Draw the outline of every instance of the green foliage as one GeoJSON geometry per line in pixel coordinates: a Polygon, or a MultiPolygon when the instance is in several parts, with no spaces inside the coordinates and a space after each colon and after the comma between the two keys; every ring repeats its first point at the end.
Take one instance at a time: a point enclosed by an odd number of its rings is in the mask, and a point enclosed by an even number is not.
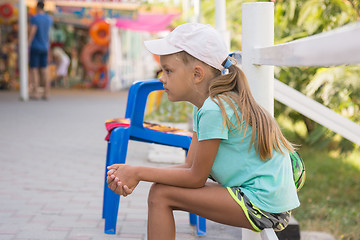
{"type": "Polygon", "coordinates": [[[359,106],[360,102],[360,86],[359,82],[360,70],[359,66],[337,66],[339,67],[325,68],[320,68],[313,77],[311,82],[306,86],[305,93],[309,96],[314,98],[316,97],[327,106],[339,112],[342,111],[342,113],[353,121],[360,122],[359,106]]]}
{"type": "Polygon", "coordinates": [[[161,98],[161,102],[159,106],[153,111],[145,116],[146,121],[148,119],[152,121],[163,122],[170,122],[175,123],[184,122],[188,122],[190,119],[193,108],[192,104],[191,104],[187,102],[170,102],[167,97],[167,94],[163,94],[161,98]]]}
{"type": "Polygon", "coordinates": [[[360,204],[359,206],[360,198],[360,184],[360,168],[358,160],[360,157],[360,151],[354,151],[351,155],[347,154],[334,154],[325,150],[321,151],[315,150],[311,147],[304,146],[300,149],[300,153],[306,164],[307,178],[304,186],[299,193],[301,206],[293,212],[294,216],[300,223],[300,228],[309,231],[324,231],[330,233],[338,239],[360,239],[360,204]]]}
{"type": "MultiPolygon", "coordinates": [[[[305,163],[306,169],[306,180],[304,186],[298,193],[301,204],[300,207],[293,211],[293,215],[299,223],[301,230],[312,231],[322,231],[332,234],[337,239],[343,239],[350,240],[360,239],[360,228],[358,227],[360,223],[360,194],[360,184],[360,148],[358,147],[350,153],[341,153],[338,151],[318,150],[313,147],[313,143],[304,143],[297,149],[305,163]]],[[[304,124],[300,124],[294,125],[289,117],[286,117],[283,113],[276,118],[285,136],[291,141],[303,135],[306,128],[304,124]]],[[[316,129],[314,132],[321,131],[316,129]]]]}
{"type": "MultiPolygon", "coordinates": [[[[327,68],[305,67],[286,67],[276,68],[275,77],[297,90],[318,101],[324,105],[350,119],[360,124],[359,113],[359,85],[360,80],[359,75],[360,65],[353,66],[343,66],[327,68]]],[[[329,30],[356,21],[359,16],[359,1],[327,0],[309,0],[305,1],[285,0],[283,1],[276,1],[275,8],[275,42],[280,43],[287,42],[329,30]]],[[[335,148],[344,151],[351,150],[356,146],[338,135],[294,111],[288,110],[282,104],[275,104],[275,112],[282,112],[288,115],[292,119],[294,123],[301,121],[306,124],[308,134],[301,140],[313,145],[316,149],[331,148],[335,148]]]]}
{"type": "MultiPolygon", "coordinates": [[[[319,68],[313,77],[311,82],[306,87],[304,93],[322,103],[347,118],[358,123],[360,122],[360,86],[359,82],[360,70],[359,66],[337,66],[339,67],[325,68],[319,68]]],[[[330,138],[334,146],[339,148],[343,151],[348,151],[353,149],[351,143],[346,140],[341,138],[338,140],[335,139],[336,134],[324,128],[319,126],[310,134],[309,143],[315,144],[317,142],[323,143],[324,147],[330,146],[324,143],[330,143],[330,138]],[[322,137],[325,140],[319,141],[322,137]],[[316,138],[316,134],[319,134],[317,139],[316,138]]]]}

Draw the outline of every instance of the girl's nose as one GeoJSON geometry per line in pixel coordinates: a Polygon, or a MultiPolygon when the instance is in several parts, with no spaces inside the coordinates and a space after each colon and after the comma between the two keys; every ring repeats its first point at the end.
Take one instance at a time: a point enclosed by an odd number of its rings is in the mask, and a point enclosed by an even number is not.
{"type": "Polygon", "coordinates": [[[165,79],[163,75],[163,73],[159,78],[160,82],[165,83],[165,79]]]}

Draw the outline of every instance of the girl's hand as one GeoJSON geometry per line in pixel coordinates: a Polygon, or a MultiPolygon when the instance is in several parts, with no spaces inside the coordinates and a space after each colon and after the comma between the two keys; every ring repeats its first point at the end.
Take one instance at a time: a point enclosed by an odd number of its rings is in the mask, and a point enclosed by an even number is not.
{"type": "Polygon", "coordinates": [[[113,168],[108,167],[106,168],[110,169],[107,173],[107,177],[106,181],[108,185],[108,186],[111,190],[115,191],[117,186],[117,182],[115,180],[115,176],[112,174],[116,171],[117,167],[117,164],[115,164],[111,166],[113,168]]]}
{"type": "Polygon", "coordinates": [[[107,173],[107,179],[108,187],[115,192],[115,193],[126,197],[128,195],[132,193],[132,189],[131,191],[126,185],[124,187],[117,177],[115,177],[114,173],[117,169],[118,168],[118,164],[115,164],[111,166],[111,170],[109,166],[108,169],[110,169],[107,173]]]}
{"type": "Polygon", "coordinates": [[[136,178],[136,167],[130,166],[131,165],[119,164],[114,164],[116,165],[109,166],[108,169],[109,169],[108,173],[107,182],[109,186],[109,188],[115,192],[117,194],[124,196],[126,196],[132,193],[132,192],[138,184],[140,180],[136,178]]]}

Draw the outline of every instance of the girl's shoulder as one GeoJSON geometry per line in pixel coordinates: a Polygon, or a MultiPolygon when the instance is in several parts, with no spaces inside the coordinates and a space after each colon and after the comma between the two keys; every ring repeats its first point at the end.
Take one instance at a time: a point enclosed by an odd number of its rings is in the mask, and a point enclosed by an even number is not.
{"type": "Polygon", "coordinates": [[[215,99],[213,99],[210,97],[207,98],[203,105],[204,109],[211,110],[216,110],[221,111],[221,108],[225,108],[223,109],[229,114],[233,113],[235,109],[239,112],[239,109],[236,103],[232,98],[228,96],[223,95],[219,98],[215,99]],[[233,109],[231,105],[230,107],[231,102],[234,108],[233,109]]]}
{"type": "Polygon", "coordinates": [[[210,97],[208,97],[205,101],[202,107],[200,108],[203,110],[220,110],[220,108],[218,104],[214,98],[214,100],[210,97]]]}
{"type": "Polygon", "coordinates": [[[195,109],[194,113],[197,113],[201,115],[205,114],[206,112],[210,112],[215,113],[213,112],[218,112],[219,115],[222,116],[222,111],[226,111],[225,112],[229,118],[232,118],[235,114],[236,109],[240,117],[241,113],[238,108],[236,104],[232,99],[225,96],[225,98],[229,98],[228,99],[228,101],[227,101],[222,98],[219,98],[213,99],[210,97],[207,98],[200,109],[195,109]],[[233,109],[229,104],[228,102],[229,101],[233,103],[233,109]]]}
{"type": "Polygon", "coordinates": [[[198,109],[195,105],[194,108],[194,114],[197,113],[202,114],[208,111],[220,111],[220,107],[210,98],[212,97],[208,97],[204,102],[202,106],[198,109]]]}

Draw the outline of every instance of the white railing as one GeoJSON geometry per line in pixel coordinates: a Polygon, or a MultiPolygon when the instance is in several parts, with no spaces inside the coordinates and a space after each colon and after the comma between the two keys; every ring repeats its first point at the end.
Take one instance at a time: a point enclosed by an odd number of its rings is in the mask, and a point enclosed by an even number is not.
{"type": "Polygon", "coordinates": [[[276,100],[292,108],[307,117],[341,135],[345,138],[359,145],[360,145],[360,125],[359,125],[344,117],[330,109],[310,98],[297,91],[283,83],[275,79],[275,84],[274,88],[275,90],[274,95],[276,100]]]}
{"type": "MultiPolygon", "coordinates": [[[[253,78],[252,74],[247,73],[248,68],[244,64],[252,65],[252,71],[259,72],[263,71],[264,65],[279,66],[331,66],[347,64],[356,64],[360,63],[360,22],[356,22],[334,30],[297,40],[277,45],[261,44],[253,44],[247,50],[243,49],[242,59],[244,70],[251,84],[255,99],[259,92],[262,96],[259,103],[268,107],[263,102],[271,97],[271,101],[275,99],[292,108],[311,119],[319,123],[344,137],[356,144],[360,145],[360,125],[355,123],[297,91],[278,81],[273,81],[273,72],[260,78],[253,78]],[[271,87],[264,87],[264,81],[267,86],[271,83],[271,87]],[[274,91],[272,86],[274,84],[274,91]]],[[[273,3],[246,3],[243,9],[251,7],[251,16],[255,16],[254,11],[260,12],[264,16],[264,6],[273,11],[273,3]]],[[[251,21],[243,19],[243,24],[251,21]]],[[[261,34],[262,30],[255,29],[261,34]]],[[[258,32],[256,37],[261,38],[258,32]]],[[[245,32],[242,38],[246,38],[245,32]]]]}
{"type": "MultiPolygon", "coordinates": [[[[242,4],[242,51],[241,55],[242,67],[248,79],[253,95],[257,101],[273,115],[274,98],[304,115],[330,129],[360,146],[360,126],[286,85],[274,79],[274,66],[331,66],[347,64],[356,64],[360,63],[360,23],[355,23],[324,33],[282,44],[274,45],[274,4],[271,2],[258,2],[254,3],[246,3],[242,4]]],[[[252,239],[273,240],[277,238],[272,229],[267,229],[258,234],[243,230],[243,240],[252,239]]]]}
{"type": "Polygon", "coordinates": [[[331,31],[315,35],[289,42],[269,47],[255,48],[252,64],[280,66],[330,66],[348,64],[355,64],[360,63],[360,22],[356,22],[331,31]]]}

